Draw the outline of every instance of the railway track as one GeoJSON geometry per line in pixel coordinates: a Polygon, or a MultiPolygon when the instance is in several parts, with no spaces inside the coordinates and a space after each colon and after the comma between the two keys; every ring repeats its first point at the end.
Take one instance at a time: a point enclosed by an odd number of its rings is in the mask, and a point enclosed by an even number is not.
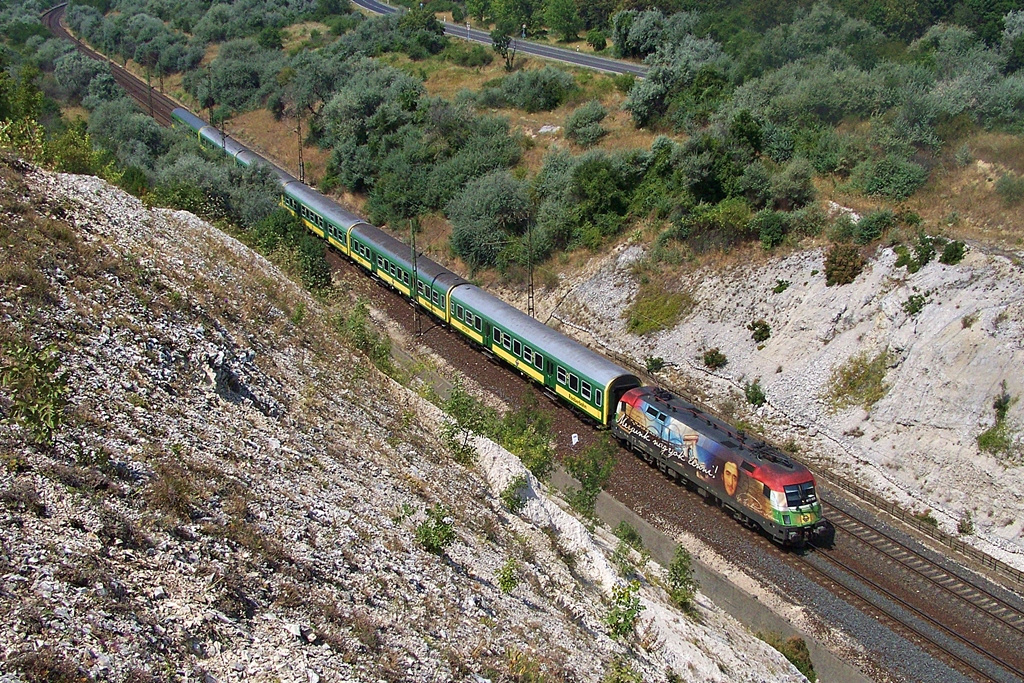
{"type": "MultiPolygon", "coordinates": [[[[901,631],[936,657],[975,681],[1003,681],[1024,680],[1024,670],[1014,657],[1003,652],[991,653],[968,634],[983,631],[999,631],[1003,642],[1017,642],[1017,658],[1024,656],[1019,646],[1024,636],[1024,612],[965,576],[945,569],[884,531],[832,506],[828,514],[837,530],[836,546],[843,551],[820,550],[804,556],[779,551],[765,539],[760,539],[783,562],[815,576],[820,585],[839,590],[897,633],[901,631]],[[910,594],[918,590],[907,583],[901,591],[885,584],[884,567],[897,566],[920,582],[971,612],[978,623],[971,628],[947,624],[943,609],[927,609],[915,603],[910,594]],[[874,557],[876,572],[863,571],[858,563],[843,558],[860,553],[874,557]]],[[[43,17],[45,25],[56,35],[74,42],[85,54],[109,64],[115,79],[140,106],[163,125],[170,125],[170,114],[177,103],[140,81],[134,74],[104,57],[70,35],[60,23],[64,5],[49,10],[43,17]]],[[[678,486],[666,494],[663,480],[651,471],[650,476],[637,476],[633,468],[629,486],[649,488],[660,487],[657,493],[640,491],[639,497],[651,501],[659,497],[673,501],[668,510],[682,506],[693,507],[696,495],[678,486]]],[[[554,406],[558,426],[583,437],[580,446],[596,440],[565,407],[554,406]]],[[[429,335],[448,349],[441,354],[467,355],[466,345],[440,331],[429,335]]],[[[495,368],[498,378],[493,381],[497,394],[508,395],[517,391],[502,384],[519,381],[507,368],[495,368]]],[[[380,292],[392,302],[384,307],[401,317],[410,318],[408,301],[389,292],[380,292]]],[[[470,365],[491,365],[476,352],[470,365]]],[[[622,458],[634,459],[624,449],[622,458]]],[[[452,364],[469,368],[466,362],[452,364]]],[[[355,274],[368,282],[360,271],[355,274]]],[[[409,329],[411,322],[402,323],[409,329]]]]}
{"type": "Polygon", "coordinates": [[[156,120],[161,125],[167,127],[171,126],[171,113],[178,104],[171,99],[140,80],[128,70],[90,47],[69,32],[61,23],[66,6],[66,2],[47,10],[41,17],[44,26],[56,36],[74,43],[78,50],[97,61],[106,62],[109,66],[114,79],[142,109],[156,120]]]}

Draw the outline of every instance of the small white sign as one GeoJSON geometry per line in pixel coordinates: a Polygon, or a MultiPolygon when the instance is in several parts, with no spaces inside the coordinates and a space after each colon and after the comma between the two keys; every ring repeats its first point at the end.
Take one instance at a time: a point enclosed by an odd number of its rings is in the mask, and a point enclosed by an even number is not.
{"type": "Polygon", "coordinates": [[[573,446],[577,445],[577,444],[579,440],[578,434],[574,433],[573,433],[571,437],[572,444],[573,446]]]}

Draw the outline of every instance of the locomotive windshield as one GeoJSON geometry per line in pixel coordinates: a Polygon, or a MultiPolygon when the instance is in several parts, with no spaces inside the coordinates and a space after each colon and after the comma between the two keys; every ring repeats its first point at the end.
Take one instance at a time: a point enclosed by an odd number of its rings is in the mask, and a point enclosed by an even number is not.
{"type": "Polygon", "coordinates": [[[784,486],[784,490],[787,501],[787,505],[791,508],[815,504],[817,499],[813,481],[800,484],[784,486]]]}

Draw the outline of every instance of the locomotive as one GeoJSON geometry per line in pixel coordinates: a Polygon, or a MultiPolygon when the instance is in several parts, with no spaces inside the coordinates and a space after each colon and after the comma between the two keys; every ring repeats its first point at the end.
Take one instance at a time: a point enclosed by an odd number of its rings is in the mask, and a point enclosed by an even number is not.
{"type": "Polygon", "coordinates": [[[681,398],[661,389],[645,387],[636,375],[497,298],[348,211],[182,107],[172,111],[173,124],[190,128],[203,146],[226,153],[242,166],[255,164],[267,167],[282,185],[280,204],[303,221],[304,225],[333,248],[481,348],[552,393],[597,424],[609,428],[617,438],[659,468],[718,501],[744,522],[761,528],[782,545],[800,545],[825,532],[812,473],[765,444],[751,442],[724,423],[704,413],[681,398]]]}

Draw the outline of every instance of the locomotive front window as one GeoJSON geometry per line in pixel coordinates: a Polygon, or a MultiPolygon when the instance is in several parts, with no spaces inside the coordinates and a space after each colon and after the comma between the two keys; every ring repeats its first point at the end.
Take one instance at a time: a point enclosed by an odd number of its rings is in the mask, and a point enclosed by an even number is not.
{"type": "Polygon", "coordinates": [[[812,482],[806,482],[801,484],[785,486],[784,489],[788,507],[796,507],[813,504],[817,502],[816,493],[812,482]]]}

